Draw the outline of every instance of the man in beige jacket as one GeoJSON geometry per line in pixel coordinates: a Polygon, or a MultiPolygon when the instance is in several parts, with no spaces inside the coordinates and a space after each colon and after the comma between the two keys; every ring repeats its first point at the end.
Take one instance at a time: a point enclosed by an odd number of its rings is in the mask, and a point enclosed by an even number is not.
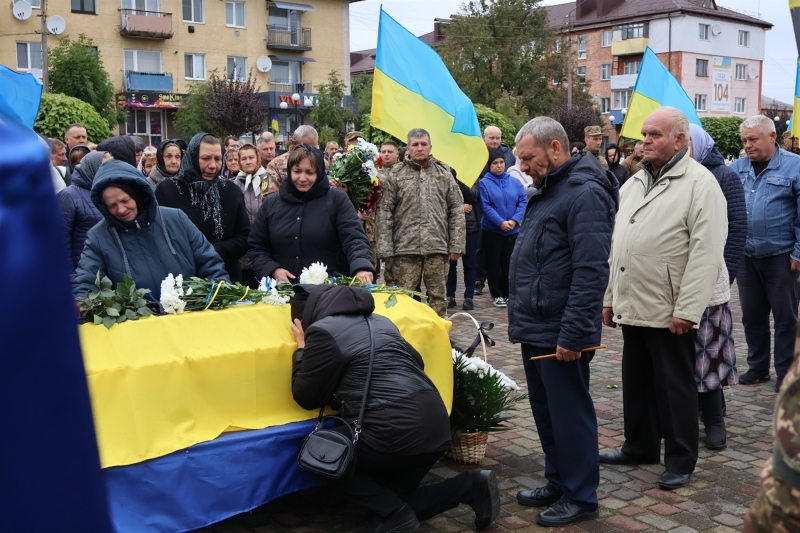
{"type": "Polygon", "coordinates": [[[643,168],[628,180],[620,191],[621,200],[612,239],[609,285],[604,300],[603,323],[611,328],[621,324],[624,342],[622,368],[625,443],[620,450],[600,453],[601,463],[618,464],[659,463],[662,434],[665,442],[665,471],[658,482],[662,489],[674,489],[688,485],[698,457],[697,391],[695,381],[694,329],[700,321],[724,264],[723,253],[727,230],[726,201],[717,181],[709,171],[692,159],[688,152],[689,124],[685,115],[677,109],[665,107],[651,113],[642,126],[644,153],[643,168]]]}

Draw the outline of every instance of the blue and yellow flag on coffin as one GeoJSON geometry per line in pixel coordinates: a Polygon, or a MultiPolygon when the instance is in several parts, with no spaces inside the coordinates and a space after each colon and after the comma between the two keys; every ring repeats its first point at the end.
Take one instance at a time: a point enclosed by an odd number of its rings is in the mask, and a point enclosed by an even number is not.
{"type": "Polygon", "coordinates": [[[674,107],[684,112],[690,122],[702,126],[693,102],[678,81],[661,62],[653,51],[648,46],[645,51],[638,75],[629,104],[621,132],[622,136],[634,139],[642,139],[641,129],[646,118],[654,111],[664,106],[674,107]]]}
{"type": "Polygon", "coordinates": [[[488,159],[488,151],[482,137],[475,110],[471,101],[459,88],[438,54],[430,47],[381,10],[373,85],[372,125],[403,140],[412,128],[422,128],[430,132],[433,155],[456,170],[458,179],[469,186],[478,178],[488,159]]]}

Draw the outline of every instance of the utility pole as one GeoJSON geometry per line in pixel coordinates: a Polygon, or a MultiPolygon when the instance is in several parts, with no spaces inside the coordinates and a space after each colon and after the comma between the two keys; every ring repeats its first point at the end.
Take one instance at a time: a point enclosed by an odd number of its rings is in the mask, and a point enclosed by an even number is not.
{"type": "Polygon", "coordinates": [[[45,93],[49,92],[48,60],[47,35],[47,24],[46,26],[47,17],[46,12],[47,0],[41,0],[41,12],[39,16],[41,17],[41,39],[42,59],[41,63],[42,67],[42,80],[43,92],[45,93]]]}
{"type": "MultiPolygon", "coordinates": [[[[568,78],[567,101],[568,109],[571,109],[572,103],[572,54],[571,37],[571,33],[568,34],[567,62],[568,78]]],[[[567,31],[570,31],[569,27],[567,31]]]]}

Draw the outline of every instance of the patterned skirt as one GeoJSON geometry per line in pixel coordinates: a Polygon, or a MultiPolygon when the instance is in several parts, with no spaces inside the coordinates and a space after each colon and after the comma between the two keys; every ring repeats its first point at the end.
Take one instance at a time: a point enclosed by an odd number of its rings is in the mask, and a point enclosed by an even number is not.
{"type": "Polygon", "coordinates": [[[719,305],[707,308],[702,316],[695,342],[696,350],[696,364],[695,375],[698,392],[707,392],[717,390],[725,386],[738,384],[738,379],[731,310],[728,302],[719,305]]]}

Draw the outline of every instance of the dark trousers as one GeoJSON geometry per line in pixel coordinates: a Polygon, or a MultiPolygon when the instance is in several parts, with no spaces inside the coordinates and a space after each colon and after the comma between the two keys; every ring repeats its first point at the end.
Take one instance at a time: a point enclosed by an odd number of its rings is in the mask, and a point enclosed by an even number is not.
{"type": "Polygon", "coordinates": [[[800,298],[800,289],[798,283],[798,274],[790,270],[790,254],[786,253],[770,257],[757,259],[745,256],[737,274],[737,280],[742,311],[742,319],[748,350],[747,360],[749,368],[768,374],[770,367],[770,312],[774,320],[775,335],[774,342],[774,365],[777,376],[784,377],[794,357],[795,331],[798,314],[798,302],[800,298]]]}
{"type": "Polygon", "coordinates": [[[255,271],[251,269],[242,269],[242,284],[252,289],[258,289],[260,285],[260,281],[257,277],[255,271]]]}
{"type": "Polygon", "coordinates": [[[595,352],[585,352],[578,361],[566,362],[552,358],[530,362],[529,357],[554,353],[556,346],[542,348],[522,344],[522,355],[526,376],[530,403],[545,456],[545,479],[564,493],[562,499],[593,507],[597,506],[597,490],[599,482],[599,465],[597,421],[593,401],[589,392],[590,368],[589,364],[595,352]]]}
{"type": "MultiPolygon", "coordinates": [[[[476,254],[476,279],[483,283],[487,280],[486,258],[483,243],[483,232],[481,229],[478,233],[478,242],[476,254]]],[[[475,211],[478,224],[480,224],[483,217],[483,213],[480,201],[476,201],[473,207],[475,211]]]]}
{"type": "Polygon", "coordinates": [[[509,294],[509,271],[510,261],[517,235],[518,234],[507,235],[503,235],[482,229],[483,237],[483,243],[489,287],[492,298],[497,298],[499,297],[508,298],[509,294]]]}
{"type": "Polygon", "coordinates": [[[411,456],[388,455],[366,446],[359,442],[357,446],[357,467],[352,477],[347,480],[334,482],[335,487],[353,502],[371,511],[381,518],[385,518],[406,503],[414,510],[418,520],[426,520],[455,507],[462,503],[470,503],[472,484],[470,473],[465,472],[439,483],[420,487],[420,482],[440,457],[441,453],[430,453],[411,456]]]}
{"type": "MultiPolygon", "coordinates": [[[[476,264],[476,256],[479,232],[466,234],[466,249],[461,258],[463,269],[463,278],[465,287],[464,294],[464,299],[472,299],[474,295],[477,265],[476,264]]],[[[448,298],[455,298],[457,282],[457,267],[458,261],[451,261],[446,287],[446,293],[448,298]]]]}
{"type": "Polygon", "coordinates": [[[697,417],[698,407],[698,396],[694,373],[696,356],[694,331],[681,335],[676,335],[663,328],[651,328],[622,325],[623,344],[622,373],[625,441],[622,450],[625,454],[641,462],[658,463],[660,459],[661,440],[663,435],[665,446],[664,462],[667,471],[678,474],[692,474],[697,461],[699,432],[697,417]]]}

